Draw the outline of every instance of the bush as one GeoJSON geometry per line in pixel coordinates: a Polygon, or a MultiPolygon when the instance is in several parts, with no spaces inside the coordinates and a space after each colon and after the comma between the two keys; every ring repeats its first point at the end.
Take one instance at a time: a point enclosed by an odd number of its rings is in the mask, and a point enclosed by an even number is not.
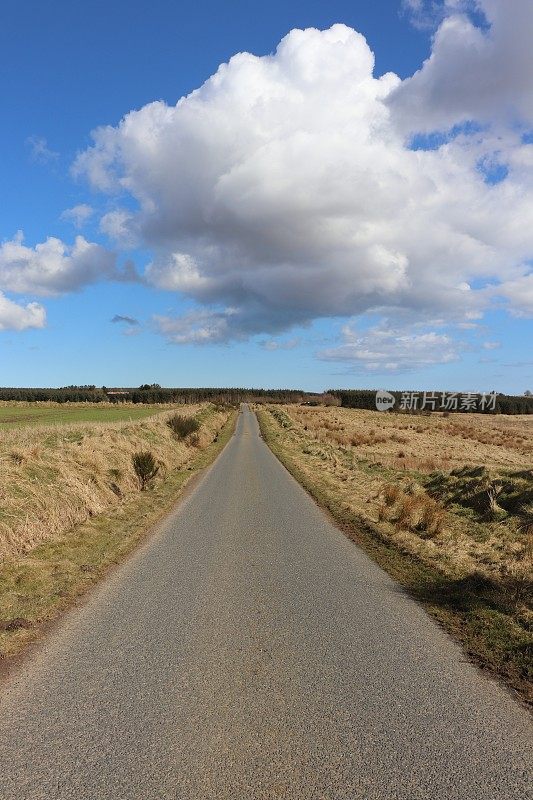
{"type": "Polygon", "coordinates": [[[153,455],[150,451],[142,451],[134,454],[132,458],[133,467],[138,479],[141,491],[145,490],[148,483],[155,477],[159,470],[159,466],[157,464],[153,455]]]}
{"type": "Polygon", "coordinates": [[[398,487],[393,484],[386,484],[383,488],[383,497],[385,506],[393,506],[397,501],[401,493],[398,487]]]}
{"type": "Polygon", "coordinates": [[[193,417],[184,416],[179,414],[175,414],[167,420],[167,424],[178,439],[182,440],[189,435],[198,431],[200,427],[198,420],[193,417]]]}
{"type": "Polygon", "coordinates": [[[425,533],[427,537],[437,536],[442,533],[445,522],[445,511],[433,499],[428,497],[425,500],[419,522],[417,526],[418,530],[425,533]]]}

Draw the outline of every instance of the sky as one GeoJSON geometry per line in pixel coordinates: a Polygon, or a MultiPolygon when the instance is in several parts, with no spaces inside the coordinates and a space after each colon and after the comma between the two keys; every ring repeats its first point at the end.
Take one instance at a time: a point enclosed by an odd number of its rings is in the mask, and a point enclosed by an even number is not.
{"type": "Polygon", "coordinates": [[[522,392],[533,387],[533,64],[533,4],[528,0],[309,0],[294,2],[107,2],[3,0],[0,33],[2,119],[0,127],[0,386],[108,385],[295,387],[313,391],[343,387],[522,392]]]}

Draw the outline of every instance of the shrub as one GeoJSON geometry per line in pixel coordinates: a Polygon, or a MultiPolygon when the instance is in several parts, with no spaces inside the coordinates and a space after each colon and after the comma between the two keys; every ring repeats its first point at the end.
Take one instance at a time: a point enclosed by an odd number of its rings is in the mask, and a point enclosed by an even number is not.
{"type": "Polygon", "coordinates": [[[386,506],[393,506],[398,499],[400,495],[400,491],[398,487],[393,484],[386,484],[383,488],[383,496],[384,502],[386,506]]]}
{"type": "Polygon", "coordinates": [[[426,536],[437,536],[442,532],[445,521],[445,511],[431,498],[425,498],[421,516],[417,527],[419,531],[425,532],[426,536]]]}
{"type": "Polygon", "coordinates": [[[413,496],[403,495],[399,501],[395,519],[396,527],[399,528],[412,529],[413,525],[413,519],[419,507],[420,503],[419,499],[413,496]]]}
{"type": "Polygon", "coordinates": [[[10,456],[12,460],[15,464],[20,465],[25,461],[25,454],[20,450],[15,449],[11,451],[10,456]]]}
{"type": "Polygon", "coordinates": [[[181,414],[175,414],[167,420],[167,424],[178,439],[182,440],[189,435],[198,431],[200,427],[198,420],[193,417],[180,415],[181,414]]]}
{"type": "Polygon", "coordinates": [[[138,479],[141,491],[145,490],[148,483],[155,477],[159,470],[159,466],[157,465],[153,454],[149,451],[141,451],[134,454],[132,458],[133,467],[138,479]]]}
{"type": "MultiPolygon", "coordinates": [[[[390,491],[389,503],[385,497],[385,505],[394,505],[396,509],[393,516],[397,528],[412,531],[417,531],[425,538],[437,536],[442,532],[446,517],[444,509],[432,498],[424,494],[407,494],[401,491],[394,498],[394,492],[390,491]]],[[[391,485],[391,489],[395,488],[391,485]]]]}

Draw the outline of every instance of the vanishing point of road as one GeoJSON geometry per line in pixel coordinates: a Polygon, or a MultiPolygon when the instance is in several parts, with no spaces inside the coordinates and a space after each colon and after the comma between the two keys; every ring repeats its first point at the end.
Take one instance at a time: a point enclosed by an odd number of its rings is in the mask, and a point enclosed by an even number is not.
{"type": "Polygon", "coordinates": [[[533,746],[529,714],[503,688],[480,674],[423,610],[326,518],[262,443],[254,415],[244,406],[232,440],[207,474],[152,538],[61,621],[12,675],[0,684],[0,799],[5,800],[241,800],[289,798],[293,800],[525,800],[533,797],[533,746]]]}

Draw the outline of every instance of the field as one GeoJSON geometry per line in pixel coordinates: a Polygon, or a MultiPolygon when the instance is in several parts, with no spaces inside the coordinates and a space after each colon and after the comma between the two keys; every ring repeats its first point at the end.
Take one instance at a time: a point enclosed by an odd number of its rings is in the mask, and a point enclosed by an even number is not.
{"type": "Polygon", "coordinates": [[[169,406],[102,403],[95,404],[87,403],[18,403],[0,402],[0,437],[3,431],[19,426],[36,425],[56,425],[89,422],[97,422],[104,423],[140,420],[160,412],[169,406]]]}
{"type": "MultiPolygon", "coordinates": [[[[72,414],[88,417],[93,421],[73,422],[69,410],[51,408],[54,413],[63,413],[69,424],[19,424],[0,432],[0,656],[14,652],[37,633],[41,626],[88,586],[95,582],[108,566],[125,555],[159,517],[172,507],[182,487],[196,471],[210,463],[231,433],[235,412],[228,408],[205,403],[172,408],[78,407],[72,414]],[[134,455],[148,452],[153,458],[155,474],[144,486],[134,466],[134,455]],[[194,420],[194,425],[181,436],[178,428],[166,424],[176,415],[194,420]],[[128,421],[127,413],[142,411],[146,418],[128,421]],[[118,413],[122,415],[122,421],[109,421],[118,413]]],[[[49,406],[34,409],[44,417],[49,406]]]]}
{"type": "Polygon", "coordinates": [[[418,596],[441,622],[458,634],[475,659],[501,673],[520,691],[533,676],[532,600],[533,572],[533,418],[529,417],[465,415],[410,415],[338,408],[313,408],[297,406],[273,406],[259,413],[263,434],[275,453],[324,507],[386,568],[418,596]]]}

